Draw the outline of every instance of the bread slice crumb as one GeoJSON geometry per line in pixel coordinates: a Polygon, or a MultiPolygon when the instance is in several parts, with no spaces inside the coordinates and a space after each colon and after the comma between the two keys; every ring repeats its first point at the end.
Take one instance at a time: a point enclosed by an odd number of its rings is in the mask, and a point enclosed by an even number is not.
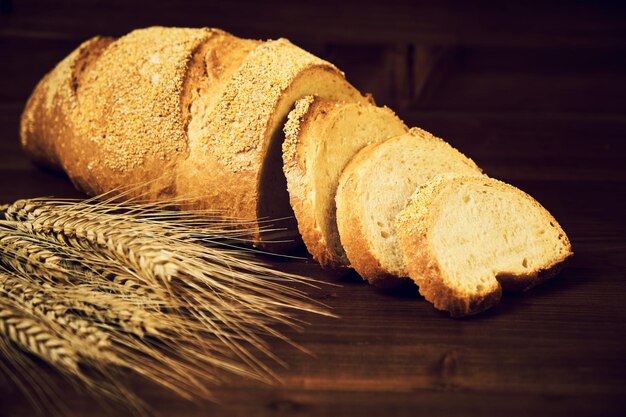
{"type": "Polygon", "coordinates": [[[550,213],[529,195],[510,185],[487,177],[444,175],[436,177],[416,191],[398,217],[396,228],[409,275],[419,287],[420,293],[438,309],[447,311],[454,317],[476,314],[499,303],[502,291],[524,291],[555,275],[572,254],[571,245],[562,228],[550,213]]]}

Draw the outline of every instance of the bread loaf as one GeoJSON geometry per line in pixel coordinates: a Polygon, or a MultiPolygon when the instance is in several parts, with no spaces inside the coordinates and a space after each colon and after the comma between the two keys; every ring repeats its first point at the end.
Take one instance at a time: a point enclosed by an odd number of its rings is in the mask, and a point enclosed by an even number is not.
{"type": "MultiPolygon", "coordinates": [[[[282,39],[264,42],[240,39],[217,29],[189,29],[153,27],[134,31],[118,39],[96,38],[86,42],[64,60],[38,84],[23,113],[21,133],[23,148],[36,159],[65,170],[76,186],[89,194],[96,194],[135,184],[141,184],[136,193],[146,200],[186,199],[192,207],[220,210],[223,214],[259,224],[261,219],[292,217],[280,161],[281,129],[287,114],[297,99],[312,94],[337,100],[365,102],[365,98],[347,82],[337,68],[282,39]]],[[[252,238],[259,245],[263,237],[258,233],[252,238]]],[[[295,224],[282,224],[277,226],[295,229],[295,224]]]]}
{"type": "Polygon", "coordinates": [[[409,274],[427,299],[454,316],[474,314],[496,304],[502,290],[525,290],[555,273],[572,253],[568,239],[554,218],[532,198],[513,187],[481,175],[475,164],[444,142],[419,129],[410,130],[389,108],[379,108],[348,83],[337,68],[282,39],[266,42],[238,38],[220,30],[153,27],[134,31],[118,39],[97,37],[84,42],[39,82],[22,115],[21,138],[24,149],[39,163],[64,170],[76,186],[89,194],[125,190],[125,196],[154,201],[176,201],[186,208],[210,209],[257,226],[251,238],[254,245],[271,250],[284,250],[297,243],[297,229],[315,259],[325,268],[342,271],[351,264],[367,280],[381,286],[393,285],[409,274]],[[283,236],[260,231],[266,220],[283,232],[283,236]],[[426,181],[396,218],[411,191],[426,181]],[[291,243],[270,243],[278,237],[287,237],[291,243]],[[433,176],[447,172],[458,176],[433,176]]]}
{"type": "Polygon", "coordinates": [[[512,186],[484,176],[464,176],[444,175],[436,177],[417,190],[398,217],[396,228],[409,275],[419,287],[420,293],[437,308],[457,317],[478,313],[498,303],[502,290],[519,291],[526,290],[555,275],[572,254],[570,243],[563,230],[551,214],[529,195],[512,186]]]}
{"type": "Polygon", "coordinates": [[[285,129],[286,138],[283,147],[284,168],[290,199],[303,240],[312,255],[324,268],[338,270],[348,267],[348,261],[340,242],[335,213],[335,196],[340,175],[345,166],[355,153],[368,144],[381,141],[408,131],[405,125],[390,109],[363,102],[343,102],[310,96],[298,101],[293,111],[289,114],[285,129]]]}
{"type": "Polygon", "coordinates": [[[453,173],[471,175],[481,175],[481,171],[474,162],[442,140],[421,129],[413,128],[408,133],[365,147],[353,158],[342,173],[336,195],[337,215],[337,223],[341,241],[351,265],[363,278],[375,285],[388,288],[406,282],[408,275],[395,231],[395,221],[398,214],[404,207],[408,199],[418,186],[441,173],[453,173]]]}

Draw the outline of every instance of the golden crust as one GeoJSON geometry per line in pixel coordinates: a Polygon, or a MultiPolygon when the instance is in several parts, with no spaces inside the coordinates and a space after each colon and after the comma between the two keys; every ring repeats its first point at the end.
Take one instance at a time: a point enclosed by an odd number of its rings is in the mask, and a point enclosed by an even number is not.
{"type": "Polygon", "coordinates": [[[562,267],[565,261],[572,256],[571,246],[567,237],[556,220],[534,199],[519,189],[503,182],[483,176],[459,176],[449,174],[436,177],[418,189],[409,200],[406,207],[398,216],[396,227],[401,246],[410,276],[419,287],[420,293],[438,309],[448,311],[452,317],[460,317],[479,313],[499,303],[503,288],[508,291],[526,290],[555,275],[562,267]],[[491,288],[487,288],[480,294],[463,293],[445,283],[444,274],[434,253],[430,236],[435,216],[440,209],[440,202],[436,197],[448,187],[454,187],[465,181],[488,181],[496,186],[506,188],[529,200],[549,216],[549,220],[560,229],[567,251],[561,258],[555,260],[550,264],[524,275],[515,275],[503,274],[497,275],[491,288]]]}
{"type": "Polygon", "coordinates": [[[306,122],[306,115],[316,111],[310,107],[315,103],[315,107],[325,105],[324,102],[316,101],[314,96],[310,95],[297,101],[293,110],[289,113],[287,121],[283,128],[285,139],[282,145],[283,160],[286,173],[296,169],[302,174],[304,170],[304,158],[299,158],[300,152],[297,151],[300,146],[300,133],[306,122]]]}
{"type": "Polygon", "coordinates": [[[77,107],[71,115],[72,129],[67,148],[63,152],[63,167],[71,178],[91,195],[134,184],[151,184],[138,190],[138,194],[147,199],[176,197],[172,186],[173,178],[162,173],[172,172],[178,162],[187,152],[186,120],[182,117],[183,86],[191,60],[198,48],[213,36],[228,36],[209,29],[172,29],[155,27],[133,31],[112,43],[94,63],[91,71],[86,75],[77,92],[77,107]]]}
{"type": "Polygon", "coordinates": [[[206,29],[171,29],[156,27],[134,31],[118,40],[95,38],[82,45],[52,71],[33,92],[30,101],[41,102],[45,111],[31,112],[28,105],[23,118],[23,125],[36,125],[38,130],[22,129],[22,139],[26,151],[63,168],[76,186],[89,194],[96,194],[135,184],[145,184],[134,192],[147,199],[175,196],[171,177],[162,173],[172,171],[178,159],[187,152],[186,122],[181,116],[183,86],[189,63],[197,48],[214,34],[223,32],[206,29]],[[37,149],[45,150],[38,154],[37,149]]]}
{"type": "MultiPolygon", "coordinates": [[[[281,152],[270,148],[275,141],[283,141],[277,134],[283,121],[280,113],[287,113],[293,102],[289,97],[293,95],[299,98],[324,85],[333,84],[333,94],[339,97],[360,97],[360,93],[345,81],[342,75],[334,66],[281,39],[260,44],[249,53],[232,76],[212,108],[208,108],[199,116],[204,121],[189,135],[192,143],[191,155],[178,169],[177,188],[185,195],[194,191],[189,188],[201,189],[204,194],[200,202],[203,206],[226,211],[230,216],[254,220],[266,217],[264,200],[264,168],[272,152],[281,152]],[[298,85],[309,79],[316,79],[320,85],[303,87],[301,93],[298,85]]],[[[264,237],[257,233],[254,240],[260,241],[264,237]]]]}
{"type": "Polygon", "coordinates": [[[307,68],[313,66],[324,66],[337,70],[334,66],[294,46],[285,39],[280,39],[261,44],[250,53],[236,73],[234,74],[212,113],[212,122],[208,125],[203,137],[208,150],[226,167],[235,172],[247,169],[260,162],[263,157],[261,152],[269,140],[266,136],[277,105],[281,97],[294,81],[307,68]],[[240,154],[252,153],[251,158],[241,158],[240,154]],[[276,65],[277,57],[280,57],[280,64],[276,65]]]}
{"type": "Polygon", "coordinates": [[[21,118],[20,134],[22,146],[36,162],[57,169],[62,169],[60,152],[66,146],[66,142],[71,133],[72,112],[78,107],[76,91],[86,69],[84,63],[95,59],[113,42],[112,38],[95,37],[83,42],[80,46],[64,59],[38,83],[28,100],[21,118]]]}

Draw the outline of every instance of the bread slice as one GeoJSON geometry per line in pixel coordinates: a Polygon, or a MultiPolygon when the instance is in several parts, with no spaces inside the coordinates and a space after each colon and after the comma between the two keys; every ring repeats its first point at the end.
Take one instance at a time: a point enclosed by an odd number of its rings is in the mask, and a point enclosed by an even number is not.
{"type": "Polygon", "coordinates": [[[354,154],[369,143],[381,141],[393,136],[399,135],[407,131],[407,127],[392,111],[385,107],[377,107],[373,104],[350,101],[337,101],[310,96],[297,102],[284,128],[285,140],[283,147],[284,170],[290,199],[304,243],[311,254],[324,268],[339,270],[348,266],[348,261],[340,242],[336,223],[334,198],[340,174],[345,166],[354,154]]]}
{"type": "Polygon", "coordinates": [[[407,200],[418,186],[438,174],[449,172],[471,175],[481,175],[481,171],[474,162],[442,140],[421,129],[413,128],[407,133],[380,143],[370,145],[359,152],[348,165],[341,176],[336,196],[337,212],[337,221],[341,241],[350,263],[363,278],[380,287],[390,287],[407,281],[407,272],[394,228],[396,216],[404,206],[407,200]]]}
{"type": "Polygon", "coordinates": [[[421,294],[438,309],[447,311],[455,317],[478,313],[498,303],[502,290],[517,291],[526,290],[555,275],[572,254],[570,242],[563,230],[551,214],[529,195],[510,185],[487,177],[439,176],[416,191],[398,217],[397,231],[409,274],[419,287],[421,294]]]}

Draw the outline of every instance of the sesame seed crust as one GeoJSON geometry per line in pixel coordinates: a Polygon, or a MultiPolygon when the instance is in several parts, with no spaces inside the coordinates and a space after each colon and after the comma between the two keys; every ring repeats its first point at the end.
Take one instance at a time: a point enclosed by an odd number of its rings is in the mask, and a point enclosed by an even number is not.
{"type": "MultiPolygon", "coordinates": [[[[346,82],[341,72],[331,64],[314,56],[284,39],[256,44],[242,60],[237,69],[230,75],[221,92],[215,91],[200,98],[197,110],[193,108],[189,129],[190,155],[177,168],[176,188],[179,194],[196,196],[199,191],[203,197],[197,201],[196,207],[219,209],[234,217],[255,220],[293,216],[292,212],[272,212],[277,205],[270,196],[281,192],[275,188],[283,186],[274,182],[275,177],[267,172],[282,168],[282,159],[272,160],[275,151],[280,153],[283,136],[282,127],[293,104],[300,98],[317,93],[342,99],[356,99],[362,97],[356,89],[346,82]]],[[[263,248],[271,250],[278,245],[270,245],[263,248]]]]}
{"type": "Polygon", "coordinates": [[[282,146],[283,160],[285,165],[296,163],[296,155],[299,138],[300,127],[304,118],[309,111],[309,109],[315,100],[314,96],[310,95],[298,100],[293,110],[289,113],[287,122],[284,126],[283,131],[285,135],[285,139],[282,146]]]}
{"type": "Polygon", "coordinates": [[[29,99],[22,115],[20,130],[21,143],[24,149],[39,163],[57,169],[62,169],[61,159],[59,155],[60,150],[66,146],[66,139],[71,133],[72,115],[77,107],[76,93],[77,77],[83,69],[83,63],[90,57],[97,57],[113,40],[112,38],[94,37],[84,42],[63,60],[39,82],[29,99]]]}
{"type": "Polygon", "coordinates": [[[114,173],[128,171],[141,165],[148,159],[165,162],[174,159],[181,153],[186,151],[186,141],[185,122],[181,116],[181,95],[188,64],[195,50],[214,33],[209,29],[178,29],[150,28],[132,32],[113,43],[99,59],[95,67],[86,78],[79,93],[79,103],[75,126],[77,135],[85,138],[97,148],[102,157],[92,158],[88,164],[89,170],[106,170],[114,173]]]}
{"type": "Polygon", "coordinates": [[[293,81],[305,68],[317,65],[329,67],[339,72],[334,66],[295,46],[285,39],[261,43],[256,49],[249,54],[238,71],[234,74],[212,113],[211,122],[202,134],[205,140],[206,150],[214,155],[217,159],[234,172],[249,168],[260,161],[260,153],[251,157],[243,157],[243,155],[262,150],[265,145],[268,127],[279,99],[293,81]]]}

